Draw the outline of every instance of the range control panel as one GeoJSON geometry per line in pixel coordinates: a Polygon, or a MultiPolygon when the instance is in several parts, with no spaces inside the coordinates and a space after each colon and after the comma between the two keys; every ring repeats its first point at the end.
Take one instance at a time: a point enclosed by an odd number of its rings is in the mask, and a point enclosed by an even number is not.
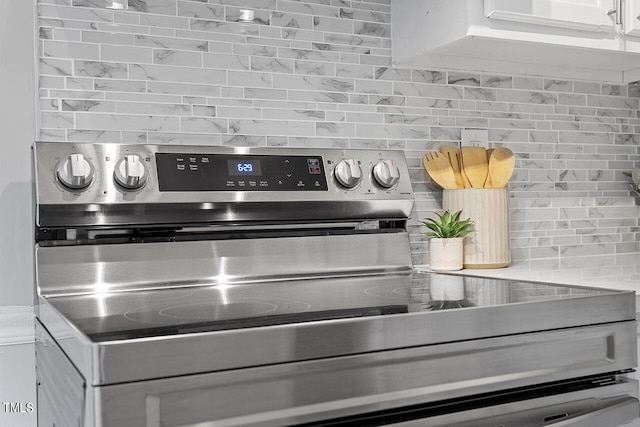
{"type": "Polygon", "coordinates": [[[206,154],[197,153],[156,153],[156,159],[159,187],[160,192],[216,191],[328,191],[327,182],[322,156],[267,155],[206,154]]]}
{"type": "Polygon", "coordinates": [[[397,150],[268,147],[228,147],[193,145],[119,144],[44,142],[35,142],[34,147],[34,162],[36,186],[37,224],[41,227],[128,226],[166,224],[202,224],[236,222],[325,221],[343,221],[408,218],[412,212],[413,194],[408,167],[403,151],[397,150]]]}

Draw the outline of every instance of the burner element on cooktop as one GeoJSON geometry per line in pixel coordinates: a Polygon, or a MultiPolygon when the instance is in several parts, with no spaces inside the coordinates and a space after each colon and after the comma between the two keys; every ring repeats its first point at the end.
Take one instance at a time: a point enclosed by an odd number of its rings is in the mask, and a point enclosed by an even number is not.
{"type": "Polygon", "coordinates": [[[157,305],[135,309],[124,313],[124,317],[130,320],[150,324],[163,325],[199,322],[220,321],[232,319],[239,319],[272,314],[285,314],[295,312],[304,312],[310,309],[310,305],[304,302],[274,299],[254,300],[247,298],[242,298],[237,301],[222,303],[218,301],[206,301],[194,303],[171,305],[157,305]]]}

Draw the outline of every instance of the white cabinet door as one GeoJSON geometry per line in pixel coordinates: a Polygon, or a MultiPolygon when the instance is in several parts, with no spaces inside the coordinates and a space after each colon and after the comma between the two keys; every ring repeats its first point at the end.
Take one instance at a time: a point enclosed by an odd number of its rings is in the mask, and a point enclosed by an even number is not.
{"type": "MultiPolygon", "coordinates": [[[[614,10],[615,0],[484,0],[485,15],[489,18],[571,29],[596,32],[613,31],[614,21],[608,14],[609,10],[614,10]]],[[[636,4],[639,0],[630,0],[636,4]]]]}
{"type": "Polygon", "coordinates": [[[626,35],[640,36],[640,0],[628,0],[624,1],[625,7],[624,31],[626,35]]]}

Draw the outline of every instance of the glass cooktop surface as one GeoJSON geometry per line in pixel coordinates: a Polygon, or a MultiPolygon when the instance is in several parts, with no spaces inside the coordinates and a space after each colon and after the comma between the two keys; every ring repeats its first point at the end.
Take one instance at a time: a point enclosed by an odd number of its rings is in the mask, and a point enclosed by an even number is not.
{"type": "Polygon", "coordinates": [[[406,315],[410,313],[444,310],[471,310],[483,307],[511,304],[525,304],[539,301],[588,297],[619,292],[569,286],[441,274],[414,272],[410,274],[382,275],[233,284],[219,284],[208,286],[184,286],[81,295],[50,297],[46,300],[77,328],[95,342],[258,327],[327,320],[389,315],[406,315]]]}

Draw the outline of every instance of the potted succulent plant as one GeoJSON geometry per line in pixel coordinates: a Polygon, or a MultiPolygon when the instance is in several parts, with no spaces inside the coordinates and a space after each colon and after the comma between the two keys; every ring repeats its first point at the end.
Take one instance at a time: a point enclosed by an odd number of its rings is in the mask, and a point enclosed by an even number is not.
{"type": "Polygon", "coordinates": [[[430,229],[424,233],[430,238],[429,245],[430,269],[436,271],[448,271],[459,270],[463,268],[463,238],[473,231],[473,221],[469,218],[462,220],[460,218],[462,211],[451,213],[447,210],[441,215],[436,213],[438,219],[429,218],[421,221],[423,225],[430,229]]]}

